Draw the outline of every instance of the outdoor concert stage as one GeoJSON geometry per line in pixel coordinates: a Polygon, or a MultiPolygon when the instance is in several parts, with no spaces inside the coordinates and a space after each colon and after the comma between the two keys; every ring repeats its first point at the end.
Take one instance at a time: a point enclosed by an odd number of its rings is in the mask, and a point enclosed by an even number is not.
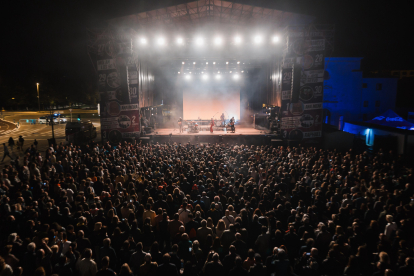
{"type": "Polygon", "coordinates": [[[258,145],[271,143],[281,143],[282,141],[276,135],[270,134],[269,130],[261,130],[250,127],[236,127],[236,131],[234,134],[229,130],[214,131],[212,134],[209,130],[202,130],[197,133],[190,133],[186,131],[182,133],[180,133],[178,128],[175,129],[171,128],[163,128],[157,129],[152,133],[141,136],[140,140],[143,142],[161,143],[170,142],[181,143],[183,144],[189,142],[193,144],[196,143],[212,143],[247,144],[256,144],[258,145]]]}

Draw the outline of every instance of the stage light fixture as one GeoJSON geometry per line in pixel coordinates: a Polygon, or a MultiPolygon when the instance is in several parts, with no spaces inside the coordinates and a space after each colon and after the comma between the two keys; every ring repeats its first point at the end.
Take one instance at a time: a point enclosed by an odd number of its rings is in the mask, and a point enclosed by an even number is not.
{"type": "Polygon", "coordinates": [[[234,74],[236,75],[233,75],[233,79],[238,80],[239,79],[239,75],[238,74],[234,74]]]}
{"type": "Polygon", "coordinates": [[[193,62],[193,65],[197,64],[195,63],[197,62],[193,62]]]}
{"type": "Polygon", "coordinates": [[[220,37],[216,37],[214,40],[214,44],[217,45],[217,46],[222,44],[222,38],[220,37]]]}
{"type": "Polygon", "coordinates": [[[184,65],[185,63],[183,60],[182,64],[184,65]]]}
{"type": "Polygon", "coordinates": [[[203,80],[208,80],[209,78],[210,77],[206,74],[205,73],[202,77],[203,80]]]}
{"type": "Polygon", "coordinates": [[[217,62],[213,62],[213,65],[217,64],[215,63],[217,62]]]}
{"type": "Polygon", "coordinates": [[[141,38],[140,41],[141,44],[143,45],[147,44],[147,39],[145,38],[141,38]]]}
{"type": "Polygon", "coordinates": [[[237,64],[240,64],[240,61],[238,61],[237,64]]]}
{"type": "Polygon", "coordinates": [[[178,71],[178,74],[180,74],[180,71],[178,71]]]}
{"type": "Polygon", "coordinates": [[[187,75],[186,74],[185,79],[190,80],[191,78],[191,76],[190,75],[187,75]]]}
{"type": "Polygon", "coordinates": [[[278,36],[274,36],[272,39],[272,42],[275,43],[279,42],[279,37],[278,36]]]}
{"type": "Polygon", "coordinates": [[[260,44],[262,41],[262,37],[258,35],[259,36],[256,36],[254,37],[254,41],[256,44],[260,44]]]}
{"type": "Polygon", "coordinates": [[[218,80],[221,79],[221,75],[219,74],[218,74],[214,77],[218,80]]]}
{"type": "Polygon", "coordinates": [[[230,62],[226,62],[226,65],[230,64],[228,63],[230,62]]]}
{"type": "Polygon", "coordinates": [[[203,70],[201,73],[204,74],[203,70]]]}
{"type": "Polygon", "coordinates": [[[228,72],[231,73],[232,73],[232,71],[228,72]]]}
{"type": "Polygon", "coordinates": [[[196,43],[196,44],[200,46],[204,43],[204,39],[202,37],[198,37],[198,39],[197,37],[195,41],[196,43]]]}
{"type": "Polygon", "coordinates": [[[242,38],[240,36],[236,36],[234,39],[235,44],[240,44],[242,42],[242,38]]]}
{"type": "Polygon", "coordinates": [[[160,45],[161,46],[165,44],[165,39],[163,37],[159,37],[157,40],[158,45],[160,45]]]}
{"type": "Polygon", "coordinates": [[[180,36],[179,39],[178,37],[176,41],[178,45],[182,45],[184,41],[183,40],[180,36]]]}
{"type": "Polygon", "coordinates": [[[244,71],[241,71],[241,73],[244,73],[244,71]]]}
{"type": "Polygon", "coordinates": [[[208,65],[208,62],[205,63],[208,65]]]}

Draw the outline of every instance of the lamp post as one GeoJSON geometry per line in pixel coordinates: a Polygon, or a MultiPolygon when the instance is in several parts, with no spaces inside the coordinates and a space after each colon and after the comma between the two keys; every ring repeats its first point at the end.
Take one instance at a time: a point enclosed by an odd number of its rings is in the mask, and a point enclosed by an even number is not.
{"type": "Polygon", "coordinates": [[[40,105],[39,90],[39,83],[36,83],[37,87],[37,91],[38,103],[38,107],[40,113],[40,105]]]}

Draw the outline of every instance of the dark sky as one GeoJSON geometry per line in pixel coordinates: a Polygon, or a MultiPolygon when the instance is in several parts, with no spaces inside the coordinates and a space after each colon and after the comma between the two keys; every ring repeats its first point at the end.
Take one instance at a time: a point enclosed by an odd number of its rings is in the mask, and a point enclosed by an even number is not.
{"type": "MultiPolygon", "coordinates": [[[[137,12],[190,1],[166,1],[162,0],[140,1],[123,1],[119,0],[105,1],[94,1],[90,0],[76,1],[36,1],[7,1],[9,5],[3,5],[0,18],[2,31],[0,66],[0,81],[17,80],[24,82],[32,82],[37,76],[51,72],[67,75],[73,78],[94,79],[93,70],[87,55],[86,42],[86,29],[92,27],[98,27],[107,19],[137,12]]],[[[408,6],[396,5],[401,1],[348,1],[330,0],[300,1],[290,0],[286,1],[270,0],[241,0],[237,2],[312,15],[316,17],[316,22],[336,24],[335,51],[332,56],[356,56],[365,57],[365,69],[414,69],[410,62],[413,58],[412,45],[409,41],[412,33],[411,10],[408,6]]]]}

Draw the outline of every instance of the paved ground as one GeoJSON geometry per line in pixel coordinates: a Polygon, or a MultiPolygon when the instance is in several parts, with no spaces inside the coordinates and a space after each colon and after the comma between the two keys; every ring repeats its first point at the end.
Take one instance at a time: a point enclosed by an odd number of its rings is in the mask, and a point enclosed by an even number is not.
{"type": "MultiPolygon", "coordinates": [[[[36,112],[4,112],[4,110],[0,120],[0,168],[5,164],[8,164],[10,160],[7,156],[3,163],[1,161],[4,152],[2,143],[7,143],[11,136],[16,141],[20,135],[25,139],[24,150],[25,150],[33,143],[35,139],[39,142],[38,147],[41,152],[44,153],[48,146],[47,138],[48,139],[52,138],[52,127],[44,124],[31,124],[26,122],[26,120],[35,119],[39,117],[44,116],[49,113],[43,112],[40,113],[36,112]],[[16,125],[12,122],[19,123],[19,128],[16,128],[16,125]],[[1,120],[3,117],[5,121],[1,120]]],[[[96,127],[98,136],[95,140],[100,142],[100,124],[98,115],[96,110],[74,110],[73,115],[73,120],[76,120],[79,113],[81,115],[81,119],[84,121],[90,120],[96,127]]],[[[65,137],[65,124],[54,125],[54,130],[55,138],[57,143],[66,142],[65,137]]],[[[23,156],[23,151],[17,151],[15,146],[12,153],[12,157],[23,156]]],[[[65,110],[64,114],[68,116],[68,120],[70,121],[70,114],[65,110]]]]}

